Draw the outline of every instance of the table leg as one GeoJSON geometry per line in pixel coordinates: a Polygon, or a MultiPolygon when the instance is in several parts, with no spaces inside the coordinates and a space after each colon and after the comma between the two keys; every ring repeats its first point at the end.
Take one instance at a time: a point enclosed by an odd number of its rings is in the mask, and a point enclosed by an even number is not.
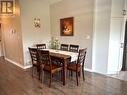
{"type": "Polygon", "coordinates": [[[68,60],[64,59],[63,66],[63,85],[67,84],[66,83],[66,77],[67,65],[67,61],[68,60]]]}

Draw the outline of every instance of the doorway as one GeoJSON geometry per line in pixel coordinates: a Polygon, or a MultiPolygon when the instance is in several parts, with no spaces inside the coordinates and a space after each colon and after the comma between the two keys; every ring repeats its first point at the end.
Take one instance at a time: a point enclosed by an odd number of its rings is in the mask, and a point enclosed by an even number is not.
{"type": "Polygon", "coordinates": [[[124,44],[123,59],[122,68],[121,70],[123,71],[127,71],[127,22],[126,20],[125,31],[124,44]]]}

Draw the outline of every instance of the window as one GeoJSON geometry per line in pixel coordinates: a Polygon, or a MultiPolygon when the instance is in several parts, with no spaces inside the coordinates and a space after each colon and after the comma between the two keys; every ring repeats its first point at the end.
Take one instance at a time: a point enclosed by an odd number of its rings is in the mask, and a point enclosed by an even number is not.
{"type": "Polygon", "coordinates": [[[13,1],[0,1],[1,7],[0,13],[3,14],[13,14],[13,5],[14,7],[13,1]]]}

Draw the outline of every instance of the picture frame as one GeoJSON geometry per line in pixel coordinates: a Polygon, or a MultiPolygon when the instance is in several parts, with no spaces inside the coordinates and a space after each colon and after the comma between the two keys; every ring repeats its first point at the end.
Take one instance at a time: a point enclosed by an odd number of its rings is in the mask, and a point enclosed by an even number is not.
{"type": "Polygon", "coordinates": [[[69,18],[64,18],[60,19],[60,35],[63,36],[73,36],[74,35],[73,31],[74,33],[73,26],[73,19],[75,18],[71,17],[67,17],[69,18]]]}

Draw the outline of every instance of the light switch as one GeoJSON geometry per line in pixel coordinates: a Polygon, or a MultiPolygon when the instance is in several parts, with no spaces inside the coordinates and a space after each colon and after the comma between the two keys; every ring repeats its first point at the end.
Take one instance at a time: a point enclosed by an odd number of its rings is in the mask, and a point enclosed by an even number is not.
{"type": "Polygon", "coordinates": [[[90,35],[86,35],[85,38],[86,39],[90,39],[90,35]]]}

